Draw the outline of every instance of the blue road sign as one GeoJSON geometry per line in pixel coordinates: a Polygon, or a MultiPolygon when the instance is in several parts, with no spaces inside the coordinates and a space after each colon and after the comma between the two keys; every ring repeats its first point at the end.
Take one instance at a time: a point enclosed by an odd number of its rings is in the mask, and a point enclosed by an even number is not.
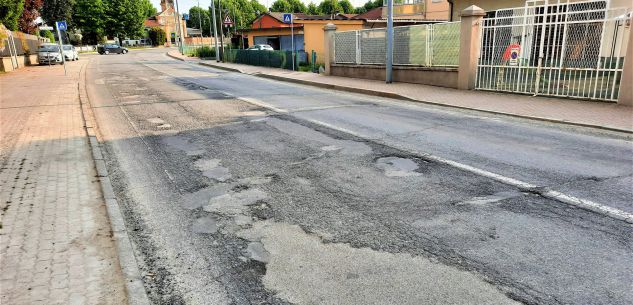
{"type": "Polygon", "coordinates": [[[183,14],[184,21],[185,20],[190,20],[189,14],[185,14],[187,13],[183,14]]]}
{"type": "Polygon", "coordinates": [[[67,29],[67,25],[66,21],[58,21],[57,20],[56,25],[58,29],[58,30],[62,31],[66,31],[67,29]]]}
{"type": "Polygon", "coordinates": [[[288,13],[285,13],[284,15],[283,13],[283,22],[286,23],[292,23],[293,17],[292,18],[292,14],[288,13]]]}

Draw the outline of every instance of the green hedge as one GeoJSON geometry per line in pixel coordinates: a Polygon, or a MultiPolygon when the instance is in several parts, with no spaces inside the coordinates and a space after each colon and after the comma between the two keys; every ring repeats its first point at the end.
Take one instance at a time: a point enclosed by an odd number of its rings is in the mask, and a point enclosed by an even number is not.
{"type": "MultiPolygon", "coordinates": [[[[292,51],[264,51],[252,50],[234,49],[232,50],[226,50],[224,60],[227,62],[277,68],[292,70],[292,51]]],[[[302,64],[306,62],[299,60],[301,57],[298,51],[297,58],[297,62],[294,66],[297,68],[302,64]]]]}

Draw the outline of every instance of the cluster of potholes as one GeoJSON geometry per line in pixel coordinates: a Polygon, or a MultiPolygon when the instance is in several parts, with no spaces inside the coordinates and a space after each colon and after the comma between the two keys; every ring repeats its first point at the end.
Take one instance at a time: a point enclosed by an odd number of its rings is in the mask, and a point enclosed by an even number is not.
{"type": "MultiPolygon", "coordinates": [[[[300,226],[276,221],[273,216],[274,194],[268,194],[266,185],[274,183],[281,178],[273,173],[263,173],[259,176],[242,177],[233,173],[223,160],[212,156],[181,134],[162,137],[162,142],[194,159],[193,166],[198,173],[213,182],[202,188],[182,196],[181,203],[184,208],[196,212],[196,216],[191,225],[192,232],[199,234],[220,234],[243,240],[246,246],[241,251],[240,260],[257,262],[266,265],[261,282],[268,291],[275,291],[275,296],[291,303],[302,304],[335,303],[342,301],[347,304],[384,304],[401,298],[401,304],[416,304],[435,301],[438,295],[450,302],[468,299],[477,300],[491,304],[516,304],[493,286],[475,275],[423,257],[412,256],[408,254],[383,252],[366,248],[355,248],[347,244],[324,242],[317,232],[308,233],[300,226]],[[447,280],[440,286],[432,279],[441,275],[447,280]],[[345,281],[345,289],[332,289],[332,285],[340,285],[345,281]],[[357,292],[357,297],[346,293],[346,289],[357,292]],[[386,278],[391,280],[383,284],[377,284],[386,278]],[[447,291],[459,291],[447,297],[447,291]],[[465,290],[459,287],[477,287],[465,290]]],[[[294,122],[268,117],[256,124],[266,124],[296,139],[317,143],[319,150],[302,161],[336,155],[345,155],[350,157],[367,156],[375,153],[369,144],[357,141],[333,138],[326,134],[294,122]]],[[[424,174],[419,167],[425,160],[388,155],[374,158],[374,167],[390,179],[414,179],[424,174]]],[[[298,183],[311,184],[310,179],[297,177],[298,183]]]]}

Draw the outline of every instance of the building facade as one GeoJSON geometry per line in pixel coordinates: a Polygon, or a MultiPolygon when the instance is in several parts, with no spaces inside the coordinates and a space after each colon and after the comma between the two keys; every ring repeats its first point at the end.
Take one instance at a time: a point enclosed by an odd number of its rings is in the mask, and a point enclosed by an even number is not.
{"type": "Polygon", "coordinates": [[[161,0],[161,12],[154,16],[147,18],[144,23],[146,31],[154,27],[158,27],[163,29],[167,38],[166,46],[171,46],[176,44],[176,40],[178,32],[184,38],[188,37],[186,30],[186,23],[181,14],[176,17],[176,11],[174,7],[174,0],[161,0]],[[177,19],[180,25],[178,28],[176,21],[177,19]]]}

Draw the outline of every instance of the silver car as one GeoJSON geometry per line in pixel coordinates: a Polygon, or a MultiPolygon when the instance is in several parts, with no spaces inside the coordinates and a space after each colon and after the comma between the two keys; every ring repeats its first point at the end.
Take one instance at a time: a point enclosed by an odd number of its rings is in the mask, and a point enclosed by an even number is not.
{"type": "Polygon", "coordinates": [[[274,48],[269,45],[265,44],[258,44],[248,48],[247,50],[259,50],[270,51],[274,51],[274,48]]]}
{"type": "Polygon", "coordinates": [[[72,61],[79,60],[78,52],[77,51],[74,46],[70,45],[63,45],[63,52],[66,61],[72,61]]]}
{"type": "Polygon", "coordinates": [[[62,57],[58,44],[47,43],[39,46],[37,54],[38,54],[38,60],[39,64],[57,64],[55,63],[63,64],[62,57]]]}

